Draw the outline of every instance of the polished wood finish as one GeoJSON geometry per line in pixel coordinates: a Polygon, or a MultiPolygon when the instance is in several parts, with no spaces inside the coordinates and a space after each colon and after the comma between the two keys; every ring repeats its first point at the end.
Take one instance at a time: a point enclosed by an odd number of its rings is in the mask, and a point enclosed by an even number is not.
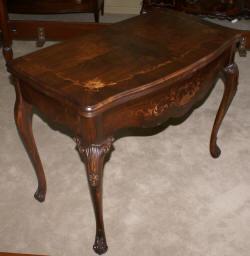
{"type": "MultiPolygon", "coordinates": [[[[204,0],[200,1],[196,0],[143,0],[141,14],[144,14],[148,12],[152,11],[156,8],[167,8],[174,9],[180,11],[184,11],[188,13],[200,15],[205,16],[212,18],[226,19],[231,20],[238,18],[239,19],[244,17],[246,18],[250,18],[250,0],[211,0],[213,1],[204,0]]],[[[243,37],[239,46],[239,53],[241,57],[245,57],[247,54],[246,50],[250,50],[250,27],[249,30],[234,30],[241,33],[243,37]]]]}
{"type": "Polygon", "coordinates": [[[37,46],[43,46],[45,40],[63,40],[82,35],[82,34],[102,27],[108,25],[99,23],[99,13],[104,14],[104,0],[95,0],[81,1],[81,3],[77,3],[77,1],[61,0],[48,0],[44,1],[36,0],[0,0],[0,26],[2,33],[3,54],[6,61],[7,62],[13,58],[12,43],[12,39],[37,39],[37,46]],[[11,20],[8,19],[8,12],[32,14],[60,13],[79,12],[93,12],[94,14],[96,23],[75,22],[39,21],[29,20],[31,21],[11,20]]]}
{"type": "Polygon", "coordinates": [[[212,157],[219,157],[220,151],[216,142],[219,128],[236,90],[238,81],[238,68],[234,61],[236,45],[241,39],[240,33],[203,21],[196,17],[191,17],[185,14],[168,10],[158,10],[154,12],[133,18],[110,26],[84,36],[61,43],[22,57],[8,63],[8,71],[12,73],[14,78],[17,96],[15,111],[15,116],[17,127],[36,170],[38,181],[38,189],[35,196],[39,201],[43,201],[46,193],[46,185],[44,172],[38,154],[31,130],[31,114],[32,106],[37,108],[52,121],[67,127],[72,133],[80,154],[86,165],[88,181],[96,218],[96,235],[94,249],[96,253],[101,254],[107,251],[107,244],[104,230],[102,200],[103,166],[104,158],[110,151],[118,130],[130,127],[142,127],[147,128],[157,126],[165,122],[170,118],[177,118],[187,114],[202,102],[213,88],[219,76],[223,77],[225,85],[224,95],[212,129],[210,149],[212,157]]]}

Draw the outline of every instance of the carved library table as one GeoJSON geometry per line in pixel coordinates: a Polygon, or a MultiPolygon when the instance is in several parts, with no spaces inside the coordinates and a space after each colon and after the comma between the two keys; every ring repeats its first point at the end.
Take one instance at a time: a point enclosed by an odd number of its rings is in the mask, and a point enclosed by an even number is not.
{"type": "Polygon", "coordinates": [[[96,217],[96,236],[93,248],[98,255],[106,252],[107,246],[104,229],[102,203],[102,195],[103,165],[105,155],[110,151],[114,136],[119,129],[130,127],[153,127],[161,124],[170,118],[180,117],[188,112],[207,96],[220,76],[224,79],[225,89],[222,101],[217,114],[211,136],[210,151],[213,157],[217,157],[221,154],[216,142],[217,133],[226,111],[236,91],[238,76],[238,69],[234,61],[236,46],[241,39],[241,35],[229,29],[205,22],[195,17],[190,17],[185,14],[169,10],[158,10],[154,12],[133,18],[90,33],[85,36],[55,45],[9,62],[7,65],[14,78],[16,91],[15,118],[18,130],[34,165],[38,181],[38,188],[34,197],[41,202],[45,200],[46,188],[45,176],[32,133],[31,122],[32,106],[36,107],[51,120],[67,127],[72,131],[78,149],[83,158],[86,165],[88,180],[96,217]]]}

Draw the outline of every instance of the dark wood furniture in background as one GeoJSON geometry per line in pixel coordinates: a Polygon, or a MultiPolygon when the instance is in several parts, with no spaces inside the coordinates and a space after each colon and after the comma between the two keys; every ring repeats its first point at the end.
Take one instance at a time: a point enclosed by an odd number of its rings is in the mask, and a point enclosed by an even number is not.
{"type": "Polygon", "coordinates": [[[70,129],[80,154],[86,165],[88,180],[96,217],[96,235],[94,247],[95,253],[102,254],[107,250],[103,219],[102,196],[103,166],[104,158],[109,152],[118,131],[123,128],[134,127],[147,128],[157,126],[171,118],[180,117],[188,113],[202,102],[213,88],[219,76],[224,77],[225,89],[222,101],[219,108],[212,131],[210,146],[211,155],[216,158],[220,155],[220,150],[216,143],[219,127],[236,91],[238,79],[238,68],[234,61],[236,45],[241,40],[241,35],[229,29],[206,22],[196,17],[191,17],[183,13],[169,10],[159,10],[148,14],[135,17],[81,37],[52,46],[14,60],[7,63],[8,71],[13,75],[16,91],[15,118],[17,127],[35,168],[38,180],[38,188],[34,197],[41,202],[45,200],[46,188],[45,176],[32,132],[31,116],[33,106],[37,108],[51,120],[70,129]]]}
{"type": "Polygon", "coordinates": [[[205,15],[210,17],[214,17],[232,20],[232,19],[245,17],[250,19],[250,0],[143,0],[142,12],[149,10],[155,7],[166,7],[175,9],[180,11],[184,11],[189,13],[205,15]]]}
{"type": "Polygon", "coordinates": [[[94,13],[95,22],[99,22],[99,15],[100,11],[104,14],[104,0],[41,0],[21,0],[23,1],[17,0],[6,0],[8,12],[12,13],[35,14],[47,14],[52,13],[50,14],[63,13],[74,13],[79,12],[84,13],[94,13]]]}
{"type": "Polygon", "coordinates": [[[12,44],[12,39],[37,39],[38,46],[42,46],[46,39],[58,40],[62,40],[81,35],[86,32],[94,30],[107,25],[107,24],[99,24],[99,13],[104,13],[104,0],[31,0],[0,0],[0,28],[2,32],[2,36],[3,52],[6,62],[12,59],[13,56],[11,44],[12,44]],[[94,13],[96,23],[47,21],[8,20],[8,13],[38,14],[50,14],[71,13],[75,13],[78,12],[87,12],[94,13]]]}
{"type": "MultiPolygon", "coordinates": [[[[145,13],[155,8],[171,8],[180,11],[184,11],[188,13],[202,15],[213,18],[227,19],[229,20],[245,18],[250,18],[250,0],[143,0],[142,8],[140,13],[145,13]]],[[[249,30],[239,30],[245,38],[243,42],[242,48],[244,47],[250,50],[250,27],[249,30]]],[[[241,56],[246,54],[243,50],[241,56]]]]}

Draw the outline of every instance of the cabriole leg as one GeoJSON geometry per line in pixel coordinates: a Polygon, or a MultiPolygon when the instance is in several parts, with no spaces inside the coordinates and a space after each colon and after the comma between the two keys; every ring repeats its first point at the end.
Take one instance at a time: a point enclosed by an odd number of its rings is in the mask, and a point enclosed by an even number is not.
{"type": "Polygon", "coordinates": [[[238,68],[236,63],[232,63],[232,64],[224,68],[223,73],[225,78],[224,85],[225,86],[224,93],[221,104],[220,105],[214,124],[211,137],[210,144],[210,152],[212,156],[212,157],[217,158],[220,156],[221,151],[216,142],[217,140],[217,136],[219,128],[230,104],[236,92],[238,83],[238,77],[239,73],[238,68]]]}
{"type": "Polygon", "coordinates": [[[102,254],[106,252],[108,248],[106,241],[104,226],[103,218],[102,195],[103,166],[104,159],[105,155],[109,152],[113,139],[109,138],[101,144],[84,145],[79,137],[76,137],[75,140],[77,144],[77,147],[80,153],[84,160],[86,167],[89,186],[95,213],[96,221],[96,233],[95,242],[93,246],[94,251],[98,254],[102,254]]]}
{"type": "Polygon", "coordinates": [[[20,86],[18,81],[16,79],[15,84],[16,94],[16,98],[15,109],[14,114],[17,128],[31,160],[35,169],[38,181],[38,186],[37,190],[34,195],[34,196],[39,202],[43,202],[45,200],[46,192],[46,181],[44,172],[40,158],[38,152],[33,135],[32,128],[32,106],[26,102],[22,97],[20,86]]]}

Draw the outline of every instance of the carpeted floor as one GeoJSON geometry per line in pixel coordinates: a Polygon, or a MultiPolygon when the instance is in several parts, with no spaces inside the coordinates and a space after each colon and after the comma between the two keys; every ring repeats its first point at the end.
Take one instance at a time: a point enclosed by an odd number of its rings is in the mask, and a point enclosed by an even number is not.
{"type": "MultiPolygon", "coordinates": [[[[208,150],[211,129],[223,92],[223,83],[219,81],[207,101],[190,115],[188,119],[178,125],[170,125],[159,133],[147,137],[138,135],[121,138],[114,143],[115,149],[105,166],[104,181],[104,216],[109,250],[106,255],[115,256],[167,256],[249,256],[250,248],[250,159],[250,51],[247,58],[236,57],[240,72],[239,89],[222,125],[218,138],[218,143],[223,151],[221,157],[215,160],[211,158],[208,150]]],[[[91,248],[94,240],[95,230],[94,216],[85,174],[85,166],[81,161],[71,138],[60,132],[53,129],[36,114],[33,120],[34,134],[47,177],[48,189],[46,201],[40,205],[33,197],[37,184],[33,168],[17,133],[13,116],[13,108],[15,100],[14,88],[11,84],[1,55],[0,66],[0,163],[1,168],[0,189],[0,251],[67,256],[95,255],[91,248]]],[[[37,49],[34,42],[14,41],[13,47],[16,57],[37,49]]]]}

